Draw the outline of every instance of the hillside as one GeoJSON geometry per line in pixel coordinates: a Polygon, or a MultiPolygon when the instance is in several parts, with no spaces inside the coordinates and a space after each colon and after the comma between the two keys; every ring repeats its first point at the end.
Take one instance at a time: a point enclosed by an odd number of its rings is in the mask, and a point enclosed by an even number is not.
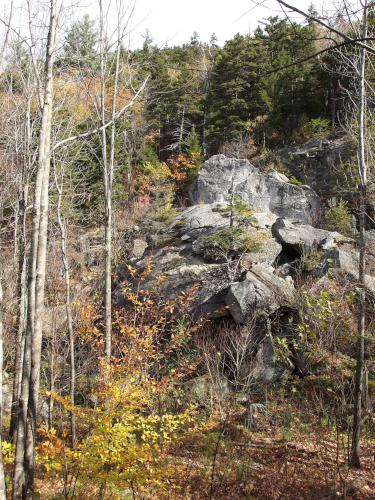
{"type": "Polygon", "coordinates": [[[374,3],[369,0],[324,1],[320,10],[291,5],[283,0],[250,1],[252,7],[269,15],[248,33],[235,35],[220,46],[214,34],[204,43],[196,32],[184,45],[157,45],[147,30],[140,45],[130,43],[137,31],[135,2],[100,2],[95,6],[68,5],[60,0],[21,0],[5,7],[0,20],[0,500],[171,499],[375,499],[375,374],[374,327],[375,283],[374,98],[374,3]]]}

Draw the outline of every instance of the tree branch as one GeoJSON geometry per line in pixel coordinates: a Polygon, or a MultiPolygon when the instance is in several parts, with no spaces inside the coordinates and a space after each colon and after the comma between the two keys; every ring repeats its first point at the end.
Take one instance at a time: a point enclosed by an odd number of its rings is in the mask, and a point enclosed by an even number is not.
{"type": "Polygon", "coordinates": [[[133,105],[146,86],[150,76],[147,76],[141,86],[131,100],[118,112],[115,115],[112,119],[103,125],[87,132],[71,136],[56,143],[51,149],[52,152],[56,151],[59,148],[73,141],[89,137],[108,128],[110,126],[128,109],[133,106],[133,105]]]}
{"type": "Polygon", "coordinates": [[[300,9],[289,4],[283,0],[277,0],[279,4],[292,11],[301,15],[307,19],[317,23],[331,32],[334,33],[342,38],[347,41],[355,44],[369,51],[370,53],[375,54],[375,48],[372,47],[360,41],[357,41],[351,37],[347,35],[341,31],[331,26],[325,22],[321,19],[314,16],[300,9]]]}
{"type": "Polygon", "coordinates": [[[0,52],[0,75],[1,75],[3,68],[3,62],[9,41],[9,37],[11,29],[11,25],[13,13],[13,5],[14,7],[13,0],[11,2],[10,12],[9,14],[8,25],[6,31],[6,32],[3,45],[0,52]]]}
{"type": "MultiPolygon", "coordinates": [[[[355,39],[351,40],[348,40],[334,45],[321,50],[311,55],[288,64],[273,69],[269,71],[262,74],[261,76],[266,76],[270,74],[278,72],[288,68],[302,64],[318,57],[321,55],[331,51],[333,51],[345,46],[355,44],[360,41],[362,41],[365,39],[355,39]]],[[[374,40],[374,38],[368,38],[367,36],[366,40],[374,40]]]]}

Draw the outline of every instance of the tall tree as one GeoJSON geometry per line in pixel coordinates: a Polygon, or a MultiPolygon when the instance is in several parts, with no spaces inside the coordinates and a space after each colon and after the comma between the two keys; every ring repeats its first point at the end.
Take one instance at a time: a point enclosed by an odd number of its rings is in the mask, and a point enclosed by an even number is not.
{"type": "MultiPolygon", "coordinates": [[[[73,408],[75,404],[76,364],[75,361],[75,336],[73,324],[72,304],[71,293],[70,265],[69,264],[67,222],[63,215],[62,210],[65,171],[62,164],[60,175],[56,172],[56,163],[55,166],[54,172],[55,184],[58,193],[57,208],[57,219],[60,233],[61,255],[65,287],[65,308],[67,321],[70,365],[70,403],[73,408]]],[[[76,446],[76,421],[74,411],[70,411],[70,423],[72,448],[76,446]]]]}
{"type": "Polygon", "coordinates": [[[208,137],[211,144],[211,151],[216,150],[222,142],[234,140],[242,133],[248,131],[251,125],[251,121],[262,112],[262,103],[260,98],[259,89],[260,76],[264,68],[265,58],[263,43],[250,36],[244,36],[237,34],[233,39],[227,42],[219,53],[213,71],[213,75],[208,98],[209,115],[208,120],[208,137]]]}
{"type": "Polygon", "coordinates": [[[98,62],[96,47],[98,39],[98,35],[95,28],[95,22],[86,14],[81,21],[79,20],[72,24],[66,36],[63,47],[63,51],[57,63],[65,67],[67,66],[79,68],[86,72],[96,67],[98,62]]]}
{"type": "Polygon", "coordinates": [[[107,74],[109,62],[109,51],[107,34],[105,28],[106,20],[102,0],[99,0],[100,16],[100,101],[99,108],[100,110],[101,142],[105,211],[104,217],[105,239],[105,292],[104,296],[105,308],[105,354],[108,360],[111,358],[112,350],[112,234],[113,230],[112,223],[113,216],[112,211],[112,198],[115,161],[116,118],[120,65],[121,43],[124,33],[121,31],[125,28],[121,25],[122,9],[122,2],[119,3],[117,14],[117,28],[116,49],[114,57],[114,68],[112,97],[110,135],[109,142],[107,139],[107,133],[104,127],[107,119],[106,115],[107,81],[107,74]]]}
{"type": "MultiPolygon", "coordinates": [[[[354,415],[352,444],[350,460],[351,465],[358,468],[361,466],[360,454],[360,439],[362,420],[363,376],[364,366],[365,339],[366,325],[366,224],[367,184],[366,135],[367,137],[366,122],[366,63],[367,51],[365,46],[361,46],[359,59],[358,74],[358,161],[360,184],[359,240],[359,305],[357,359],[355,378],[354,405],[354,415]]],[[[367,39],[368,25],[368,11],[369,5],[368,0],[362,0],[363,11],[362,26],[361,30],[363,39],[367,39]]]]}
{"type": "Polygon", "coordinates": [[[3,407],[3,358],[4,360],[3,351],[3,333],[2,310],[2,306],[3,292],[2,288],[1,277],[0,278],[0,500],[6,500],[6,489],[4,468],[2,454],[2,433],[3,429],[2,425],[3,407]]]}
{"type": "Polygon", "coordinates": [[[31,498],[32,494],[35,468],[35,446],[37,413],[39,392],[42,331],[46,269],[48,219],[49,211],[49,181],[51,154],[51,140],[53,101],[53,68],[55,53],[55,47],[57,20],[57,9],[56,0],[50,0],[49,7],[49,23],[46,47],[43,80],[43,88],[39,90],[42,95],[41,122],[39,139],[37,169],[34,192],[33,209],[33,223],[31,239],[28,287],[28,306],[20,400],[19,401],[19,415],[16,430],[16,449],[13,482],[13,499],[31,498]]]}

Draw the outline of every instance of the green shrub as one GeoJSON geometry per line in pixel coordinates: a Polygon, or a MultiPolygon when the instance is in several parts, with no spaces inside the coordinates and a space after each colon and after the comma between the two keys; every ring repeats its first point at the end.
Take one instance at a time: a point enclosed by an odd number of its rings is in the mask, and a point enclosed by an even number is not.
{"type": "Polygon", "coordinates": [[[233,251],[240,253],[248,253],[260,251],[262,247],[263,239],[261,236],[249,236],[243,228],[239,227],[229,227],[223,229],[216,233],[202,238],[205,243],[212,246],[222,252],[227,253],[233,251]]]}
{"type": "Polygon", "coordinates": [[[329,207],[325,215],[325,229],[332,231],[336,231],[346,236],[353,236],[352,223],[352,217],[349,210],[347,202],[342,200],[338,202],[331,200],[329,203],[329,207]]]}
{"type": "Polygon", "coordinates": [[[330,133],[331,127],[330,120],[323,118],[319,118],[311,119],[310,124],[312,135],[313,138],[318,139],[327,137],[330,133]]]}
{"type": "Polygon", "coordinates": [[[252,208],[244,202],[242,200],[238,195],[234,195],[233,200],[227,205],[218,205],[212,209],[214,210],[212,211],[228,215],[239,216],[244,219],[244,222],[254,223],[258,222],[255,216],[252,208]]]}
{"type": "Polygon", "coordinates": [[[293,175],[289,177],[289,183],[294,185],[298,187],[302,187],[303,185],[303,183],[298,180],[294,175],[293,175]]]}
{"type": "Polygon", "coordinates": [[[330,125],[330,121],[324,118],[320,118],[310,119],[304,114],[299,118],[299,123],[297,128],[293,131],[292,135],[292,139],[297,142],[304,142],[311,139],[323,139],[329,136],[331,127],[330,125]]]}

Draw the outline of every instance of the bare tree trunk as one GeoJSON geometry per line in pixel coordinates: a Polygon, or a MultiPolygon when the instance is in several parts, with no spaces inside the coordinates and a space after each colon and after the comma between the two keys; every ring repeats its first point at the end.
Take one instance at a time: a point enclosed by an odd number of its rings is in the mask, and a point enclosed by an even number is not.
{"type": "Polygon", "coordinates": [[[0,280],[0,500],[6,500],[6,489],[4,469],[2,457],[2,425],[3,403],[3,334],[2,311],[2,291],[1,278],[0,280]]]}
{"type": "MultiPolygon", "coordinates": [[[[55,172],[56,186],[58,192],[57,215],[58,223],[60,231],[61,247],[61,253],[63,268],[65,283],[65,306],[67,318],[69,341],[70,363],[70,402],[73,407],[75,404],[75,379],[76,375],[75,364],[75,340],[72,315],[71,300],[70,274],[69,269],[69,262],[67,244],[67,225],[62,218],[61,209],[63,190],[63,174],[61,178],[61,184],[59,185],[56,174],[55,172]]],[[[73,411],[70,411],[70,417],[71,437],[72,447],[74,448],[76,444],[76,426],[75,415],[73,411]]]]}
{"type": "Polygon", "coordinates": [[[20,409],[18,422],[13,487],[13,499],[31,498],[33,486],[35,463],[35,435],[40,375],[40,365],[42,338],[42,328],[44,308],[44,300],[46,265],[49,200],[48,200],[50,165],[53,94],[53,70],[56,28],[56,0],[50,0],[50,18],[45,60],[44,93],[41,128],[39,134],[38,162],[33,207],[33,223],[31,240],[28,299],[28,308],[20,402],[20,409]]]}
{"type": "Polygon", "coordinates": [[[185,117],[185,107],[184,105],[182,112],[181,122],[180,125],[179,137],[178,148],[180,154],[182,150],[183,135],[184,133],[185,117]]]}
{"type": "Polygon", "coordinates": [[[207,124],[207,113],[205,108],[203,118],[202,142],[202,145],[203,155],[206,160],[207,157],[207,143],[206,138],[207,130],[206,132],[207,124]]]}
{"type": "Polygon", "coordinates": [[[331,85],[330,93],[330,97],[331,117],[331,121],[332,133],[334,133],[336,125],[336,95],[335,82],[332,81],[330,85],[331,85]]]}
{"type": "Polygon", "coordinates": [[[24,87],[24,92],[27,101],[25,109],[24,134],[23,155],[23,172],[20,189],[22,193],[21,198],[20,206],[22,225],[22,229],[18,244],[19,248],[18,253],[19,258],[17,287],[19,304],[17,323],[17,332],[15,364],[15,374],[13,387],[11,419],[10,426],[10,433],[15,444],[16,444],[16,434],[17,422],[20,411],[19,402],[21,394],[21,387],[25,341],[25,335],[27,315],[28,299],[27,276],[28,272],[27,263],[27,211],[29,188],[29,177],[32,170],[35,155],[32,151],[33,138],[32,137],[32,123],[31,112],[33,91],[31,74],[29,74],[25,80],[24,87]]]}
{"type": "Polygon", "coordinates": [[[0,51],[0,75],[1,75],[3,68],[3,64],[5,55],[9,44],[9,40],[11,29],[12,20],[13,16],[14,4],[13,0],[11,0],[10,7],[9,15],[7,21],[7,27],[5,35],[3,44],[0,51]]]}
{"type": "MultiPolygon", "coordinates": [[[[359,127],[358,150],[358,158],[360,178],[360,203],[359,226],[359,287],[360,289],[359,298],[357,360],[355,376],[354,407],[354,415],[352,443],[350,463],[353,467],[360,468],[360,435],[362,419],[362,394],[364,362],[366,310],[366,264],[365,260],[366,256],[366,212],[367,178],[367,169],[365,149],[366,135],[366,121],[365,117],[366,97],[366,85],[365,81],[366,59],[366,49],[361,46],[360,53],[359,80],[359,94],[358,113],[359,127]]],[[[367,38],[368,12],[367,0],[364,5],[363,20],[363,38],[367,38]]]]}
{"type": "MultiPolygon", "coordinates": [[[[107,151],[108,144],[105,129],[102,130],[102,149],[103,175],[105,199],[105,357],[110,360],[112,352],[112,230],[112,196],[115,156],[116,111],[118,87],[121,46],[121,10],[122,2],[119,2],[117,14],[118,15],[117,24],[117,42],[112,104],[111,117],[109,153],[109,161],[107,151]]],[[[100,14],[101,65],[100,119],[102,128],[106,121],[105,112],[106,76],[105,60],[107,53],[104,24],[104,17],[102,0],[99,0],[100,14]]]]}
{"type": "Polygon", "coordinates": [[[56,0],[50,0],[50,23],[47,46],[46,69],[46,81],[43,112],[42,117],[41,140],[43,142],[42,153],[39,149],[39,166],[42,170],[42,187],[41,196],[39,230],[37,250],[35,294],[34,328],[32,332],[30,389],[28,404],[30,415],[32,438],[28,440],[26,454],[28,465],[28,491],[31,495],[33,483],[35,463],[35,437],[40,379],[40,368],[43,326],[46,267],[49,208],[49,184],[51,156],[51,139],[53,92],[53,69],[56,29],[56,0]]]}
{"type": "Polygon", "coordinates": [[[54,401],[52,393],[54,392],[55,388],[55,360],[56,338],[56,321],[55,316],[52,319],[52,338],[50,350],[50,359],[49,363],[50,367],[50,380],[49,387],[50,393],[48,411],[48,427],[50,430],[53,426],[53,415],[54,401]]]}
{"type": "MultiPolygon", "coordinates": [[[[107,152],[107,139],[106,130],[102,127],[101,134],[102,162],[103,162],[103,179],[105,199],[105,290],[104,294],[105,312],[105,355],[108,360],[111,356],[112,326],[112,304],[111,289],[112,285],[111,272],[111,245],[112,237],[111,233],[112,227],[112,217],[111,194],[112,189],[110,171],[107,152]]],[[[105,106],[106,84],[106,54],[107,50],[106,37],[104,23],[104,13],[102,0],[99,0],[100,18],[100,72],[101,76],[100,97],[100,126],[104,127],[106,120],[105,106]]]]}
{"type": "Polygon", "coordinates": [[[27,311],[27,299],[26,301],[27,289],[26,279],[27,271],[26,244],[26,225],[28,190],[28,185],[26,184],[23,189],[22,199],[20,201],[20,218],[22,222],[21,230],[19,235],[17,244],[18,248],[18,267],[17,286],[18,308],[18,313],[16,329],[16,342],[15,365],[15,371],[13,383],[12,402],[10,426],[10,434],[12,438],[15,436],[16,423],[18,414],[17,409],[18,403],[20,396],[24,345],[25,331],[25,323],[27,311]]]}
{"type": "Polygon", "coordinates": [[[18,229],[20,214],[20,201],[17,197],[16,204],[14,211],[14,229],[13,233],[14,253],[14,264],[17,265],[18,257],[18,244],[17,246],[18,240],[18,229]]]}

